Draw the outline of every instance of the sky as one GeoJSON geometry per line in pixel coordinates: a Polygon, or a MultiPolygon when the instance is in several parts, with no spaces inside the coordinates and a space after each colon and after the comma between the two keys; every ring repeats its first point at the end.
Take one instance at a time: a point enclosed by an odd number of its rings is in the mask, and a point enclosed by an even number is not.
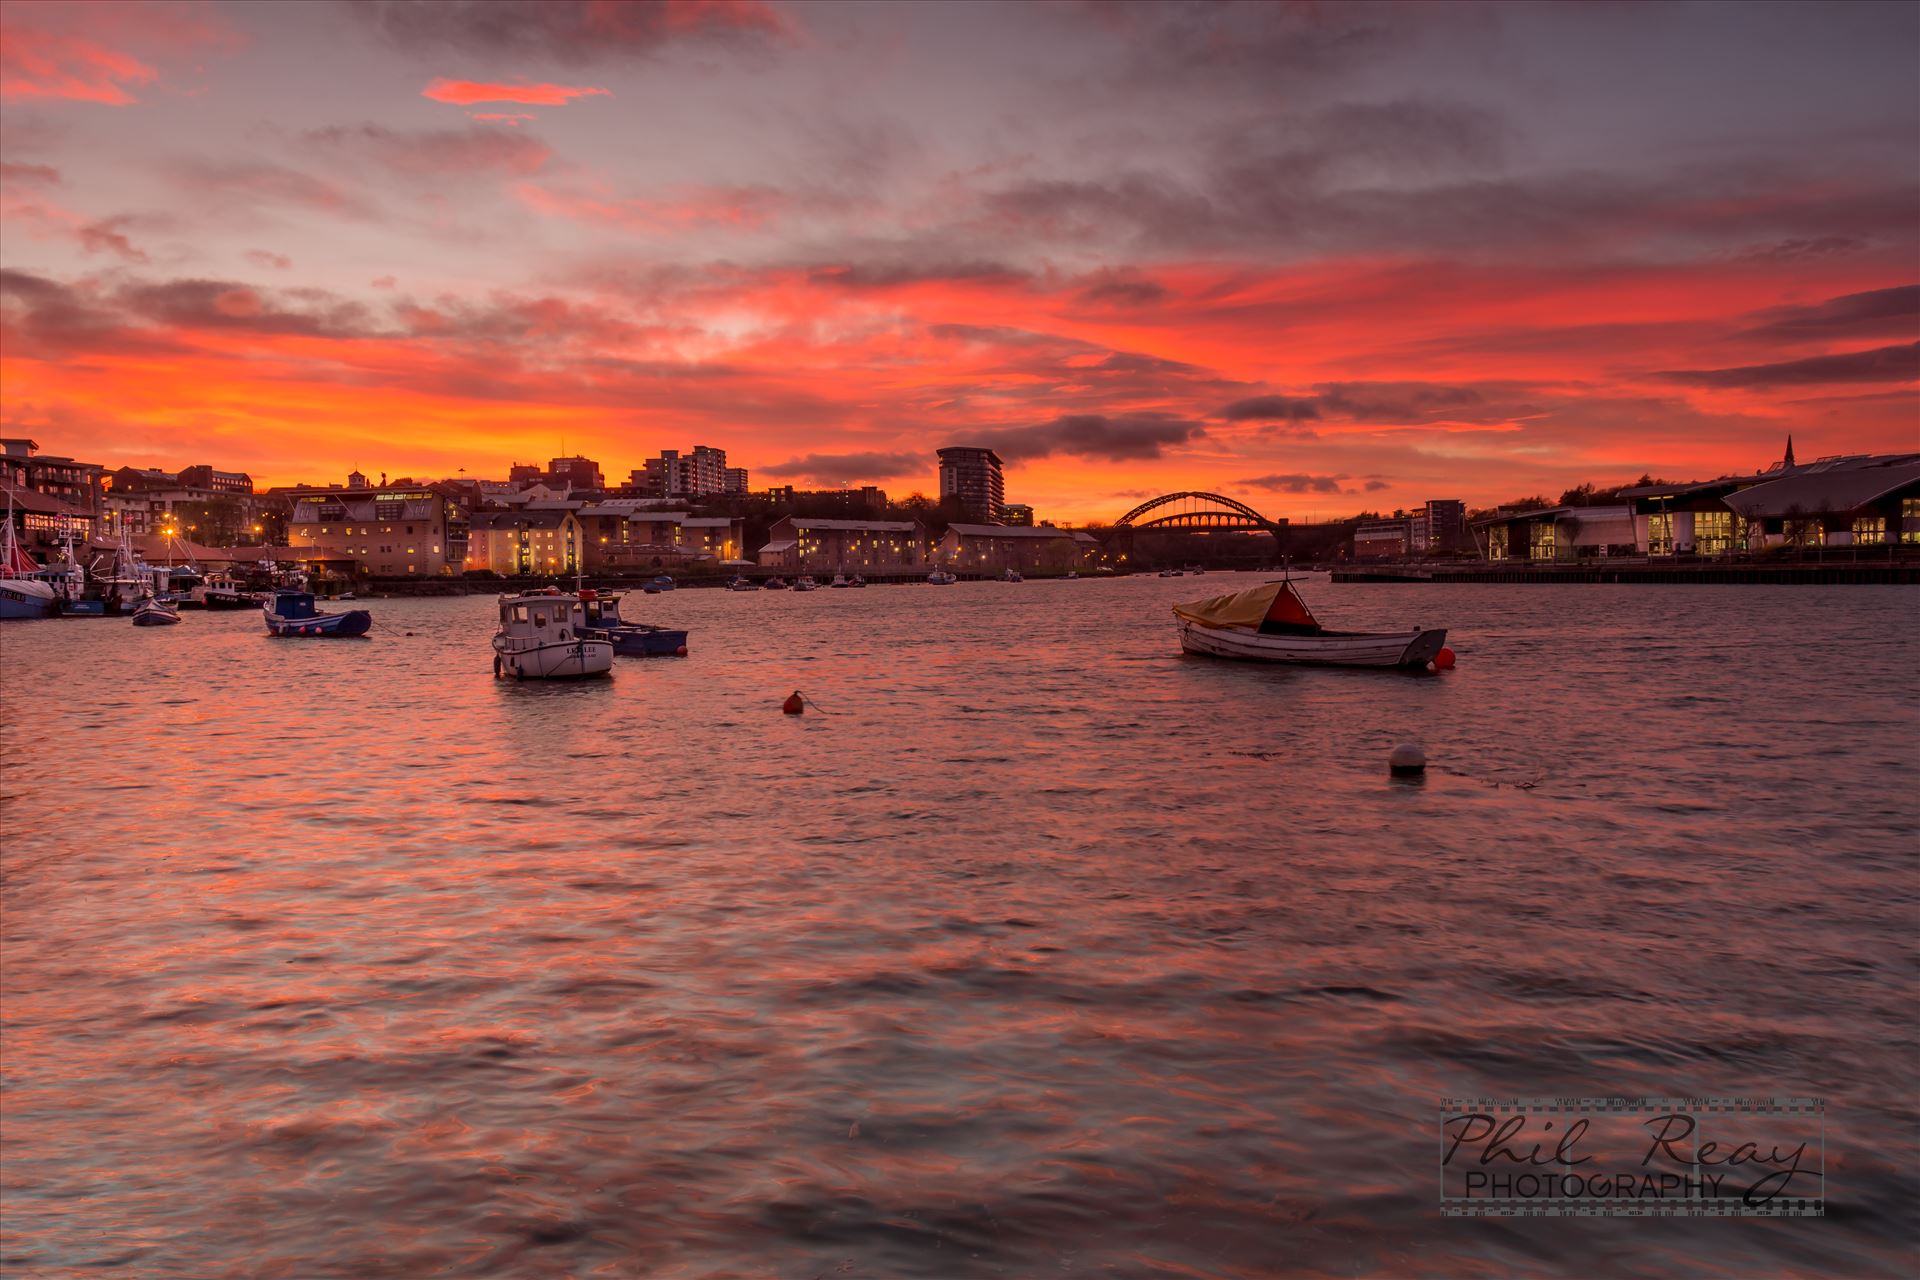
{"type": "Polygon", "coordinates": [[[1790,432],[1799,456],[1920,449],[1920,6],[1905,4],[782,4],[750,0],[49,4],[0,4],[0,433],[105,464],[243,468],[260,484],[338,481],[346,472],[503,477],[508,464],[582,452],[618,478],[662,448],[718,445],[764,484],[938,492],[933,450],[954,443],[993,446],[1007,462],[1007,496],[1061,522],[1112,520],[1144,497],[1187,488],[1229,494],[1276,518],[1311,519],[1457,497],[1477,506],[1579,484],[1752,472],[1777,459],[1790,432]]]}

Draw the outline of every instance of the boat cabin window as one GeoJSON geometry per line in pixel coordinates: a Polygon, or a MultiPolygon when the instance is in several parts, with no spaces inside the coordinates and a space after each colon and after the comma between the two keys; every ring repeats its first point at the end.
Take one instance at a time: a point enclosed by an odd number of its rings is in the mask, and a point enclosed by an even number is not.
{"type": "Polygon", "coordinates": [[[533,613],[532,617],[533,625],[537,628],[544,628],[548,622],[548,615],[545,610],[538,610],[533,613]]]}
{"type": "Polygon", "coordinates": [[[524,605],[517,605],[512,607],[512,620],[516,622],[524,623],[528,621],[528,608],[524,605]]]}

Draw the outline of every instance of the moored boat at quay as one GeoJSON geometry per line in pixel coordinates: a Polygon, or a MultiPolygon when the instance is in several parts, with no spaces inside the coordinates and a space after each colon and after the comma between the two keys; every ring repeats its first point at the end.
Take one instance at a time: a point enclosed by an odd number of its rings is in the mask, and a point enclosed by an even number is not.
{"type": "Polygon", "coordinates": [[[606,675],[611,672],[614,646],[602,633],[586,627],[582,597],[552,589],[499,597],[499,625],[492,639],[495,677],[515,679],[568,679],[606,675]]]}
{"type": "Polygon", "coordinates": [[[1447,634],[1446,629],[1419,629],[1386,633],[1339,632],[1322,627],[1290,581],[1283,580],[1204,600],[1173,606],[1184,652],[1220,657],[1279,663],[1423,669],[1442,652],[1447,634]]]}
{"type": "Polygon", "coordinates": [[[262,608],[264,620],[269,634],[278,637],[331,637],[338,638],[362,636],[370,629],[372,620],[369,611],[359,609],[336,613],[324,613],[316,610],[314,593],[305,590],[277,589],[270,593],[262,608]]]}
{"type": "Polygon", "coordinates": [[[758,591],[761,585],[741,576],[737,576],[726,584],[726,589],[730,591],[758,591]]]}
{"type": "Polygon", "coordinates": [[[229,610],[256,607],[260,602],[244,585],[239,578],[229,573],[214,573],[189,591],[184,602],[211,610],[229,610]]]}
{"type": "Polygon", "coordinates": [[[956,575],[943,569],[935,569],[926,579],[930,585],[952,585],[958,581],[956,575]]]}

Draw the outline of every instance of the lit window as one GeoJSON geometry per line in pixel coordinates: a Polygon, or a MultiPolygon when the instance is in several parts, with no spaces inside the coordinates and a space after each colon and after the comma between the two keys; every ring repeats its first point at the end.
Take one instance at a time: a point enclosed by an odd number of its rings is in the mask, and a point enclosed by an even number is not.
{"type": "Polygon", "coordinates": [[[1857,545],[1882,545],[1885,541],[1885,519],[1879,516],[1856,518],[1852,524],[1853,540],[1857,545]]]}

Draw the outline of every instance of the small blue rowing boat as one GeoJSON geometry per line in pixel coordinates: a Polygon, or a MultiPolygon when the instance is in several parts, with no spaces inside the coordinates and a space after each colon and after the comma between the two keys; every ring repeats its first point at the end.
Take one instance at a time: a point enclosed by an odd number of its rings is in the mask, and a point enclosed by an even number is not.
{"type": "Polygon", "coordinates": [[[583,635],[606,640],[613,645],[615,653],[630,656],[687,656],[687,631],[625,621],[619,615],[620,595],[586,589],[579,593],[584,616],[583,635]]]}
{"type": "Polygon", "coordinates": [[[316,610],[313,592],[292,590],[277,590],[271,593],[263,607],[263,616],[269,634],[275,636],[308,636],[351,637],[364,635],[372,625],[369,611],[356,609],[341,613],[323,613],[316,610]]]}

